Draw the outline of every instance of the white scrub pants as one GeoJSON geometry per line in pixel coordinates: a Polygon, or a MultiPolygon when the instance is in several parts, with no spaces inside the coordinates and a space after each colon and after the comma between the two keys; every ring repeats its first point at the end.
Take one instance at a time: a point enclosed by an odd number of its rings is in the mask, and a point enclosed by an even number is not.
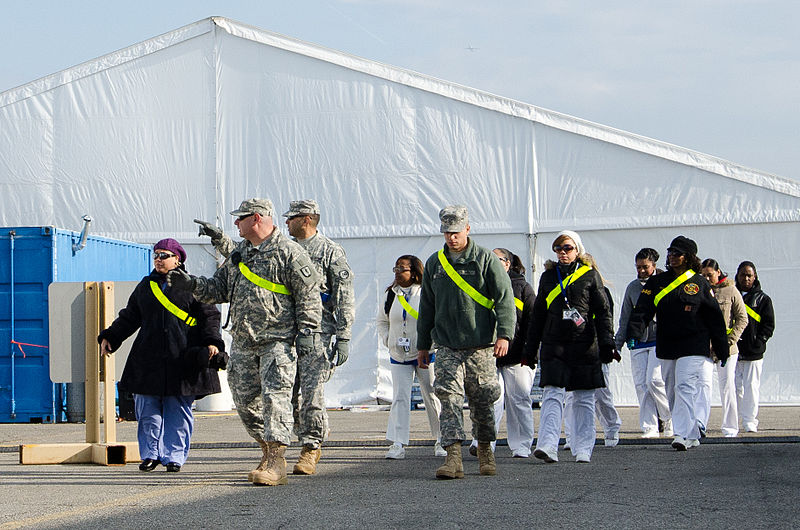
{"type": "Polygon", "coordinates": [[[189,450],[194,421],[191,406],[194,400],[194,396],[161,396],[134,394],[134,402],[137,420],[137,434],[140,456],[141,460],[148,459],[157,460],[163,464],[174,463],[182,466],[186,460],[189,450]]]}
{"type": "Polygon", "coordinates": [[[640,408],[639,417],[640,427],[643,433],[657,430],[659,418],[665,422],[671,419],[664,383],[661,374],[661,365],[656,356],[656,349],[655,346],[630,350],[632,375],[640,408]]]}
{"type": "Polygon", "coordinates": [[[534,424],[532,406],[531,390],[534,382],[535,370],[520,364],[498,367],[498,374],[501,390],[501,396],[495,403],[494,410],[496,431],[499,431],[500,422],[505,408],[508,447],[511,451],[522,456],[530,456],[534,435],[534,424]]]}
{"type": "Polygon", "coordinates": [[[762,370],[763,359],[750,361],[740,360],[736,363],[735,378],[735,383],[738,405],[738,410],[741,414],[743,427],[746,431],[753,432],[757,432],[758,421],[757,417],[759,405],[760,386],[760,382],[762,370]]]}
{"type": "Polygon", "coordinates": [[[718,378],[722,408],[722,422],[721,429],[724,437],[734,437],[738,435],[738,412],[735,382],[735,376],[738,357],[738,354],[733,354],[728,359],[724,368],[719,361],[715,363],[718,378]]]}
{"type": "MultiPolygon", "coordinates": [[[[595,389],[595,412],[603,430],[605,439],[617,439],[622,424],[621,419],[614,405],[613,394],[609,387],[609,367],[607,363],[602,366],[606,387],[595,389]]],[[[567,392],[565,399],[564,430],[567,444],[571,446],[572,439],[571,435],[572,427],[570,420],[574,399],[573,392],[567,392]]]]}
{"type": "Polygon", "coordinates": [[[697,400],[698,387],[705,363],[711,365],[710,360],[704,356],[687,356],[673,360],[661,359],[661,369],[672,418],[674,435],[684,438],[694,440],[700,437],[698,421],[697,400]]]}
{"type": "Polygon", "coordinates": [[[711,399],[714,369],[714,364],[709,357],[704,357],[704,362],[700,374],[700,378],[698,382],[696,398],[696,405],[697,417],[703,427],[707,429],[710,416],[711,406],[711,399]]]}
{"type": "Polygon", "coordinates": [[[429,423],[432,437],[438,442],[440,438],[440,432],[439,415],[441,411],[441,405],[439,400],[433,392],[434,370],[433,362],[427,369],[421,369],[412,364],[399,364],[391,363],[390,366],[392,378],[393,396],[387,429],[386,438],[392,442],[408,445],[409,441],[411,398],[411,392],[415,373],[416,374],[429,423]]]}
{"type": "MultiPolygon", "coordinates": [[[[596,435],[595,418],[595,389],[572,391],[572,408],[567,414],[567,421],[571,427],[570,448],[572,455],[585,454],[591,457],[595,442],[596,435]]],[[[536,448],[551,452],[557,451],[561,430],[566,392],[563,387],[545,386],[543,390],[543,395],[540,413],[539,435],[537,441],[536,448]]]]}

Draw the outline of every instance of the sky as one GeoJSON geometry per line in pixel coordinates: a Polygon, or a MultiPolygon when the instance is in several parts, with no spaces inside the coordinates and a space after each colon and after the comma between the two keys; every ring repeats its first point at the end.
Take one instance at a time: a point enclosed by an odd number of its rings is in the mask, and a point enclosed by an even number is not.
{"type": "Polygon", "coordinates": [[[709,154],[761,171],[800,180],[800,25],[800,3],[796,0],[688,0],[656,1],[536,0],[280,0],[161,0],[115,1],[0,0],[5,23],[0,36],[0,92],[211,16],[223,16],[270,31],[387,64],[393,65],[709,154]]]}

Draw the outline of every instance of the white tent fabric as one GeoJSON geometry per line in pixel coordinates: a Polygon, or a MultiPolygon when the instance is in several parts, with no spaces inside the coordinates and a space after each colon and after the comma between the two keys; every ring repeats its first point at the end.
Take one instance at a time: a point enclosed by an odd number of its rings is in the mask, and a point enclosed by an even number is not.
{"type": "MultiPolygon", "coordinates": [[[[327,386],[329,406],[390,399],[388,356],[377,344],[374,320],[396,256],[410,252],[424,258],[441,246],[437,213],[444,204],[464,203],[469,207],[474,239],[487,247],[505,246],[524,257],[534,287],[556,231],[567,228],[578,230],[611,287],[617,309],[626,285],[634,277],[633,254],[644,245],[663,250],[679,232],[698,241],[701,257],[714,257],[732,274],[740,260],[755,261],[764,289],[774,300],[778,324],[764,363],[762,403],[800,404],[800,357],[795,354],[792,337],[800,331],[797,282],[781,281],[799,272],[800,183],[747,168],[714,157],[397,68],[362,59],[216,17],[202,21],[0,94],[0,192],[4,197],[0,224],[76,226],[84,213],[94,217],[93,229],[106,236],[151,243],[169,234],[187,245],[191,272],[212,274],[216,261],[207,239],[198,237],[193,217],[215,221],[236,237],[229,212],[245,197],[270,196],[282,213],[291,199],[317,198],[323,210],[321,230],[344,245],[356,276],[357,315],[351,357],[327,386]]],[[[622,364],[612,367],[612,386],[619,404],[636,403],[627,354],[622,364]]]]}

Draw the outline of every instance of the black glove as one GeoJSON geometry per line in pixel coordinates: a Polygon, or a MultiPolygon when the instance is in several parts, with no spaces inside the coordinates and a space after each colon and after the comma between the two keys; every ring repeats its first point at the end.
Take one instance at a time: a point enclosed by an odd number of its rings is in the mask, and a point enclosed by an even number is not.
{"type": "Polygon", "coordinates": [[[196,285],[196,278],[190,275],[180,268],[176,268],[168,272],[166,277],[167,283],[170,287],[174,287],[178,289],[191,292],[193,291],[196,285]]]}
{"type": "Polygon", "coordinates": [[[220,351],[209,359],[209,368],[219,370],[226,370],[229,359],[229,355],[224,351],[220,351]]]}
{"type": "Polygon", "coordinates": [[[728,357],[724,357],[726,358],[719,359],[721,368],[722,367],[726,367],[725,366],[729,358],[729,355],[728,357]]]}
{"type": "Polygon", "coordinates": [[[298,355],[302,355],[313,354],[315,350],[315,333],[312,333],[308,335],[298,334],[296,338],[295,345],[298,355]]]}
{"type": "Polygon", "coordinates": [[[238,266],[242,259],[241,253],[239,251],[235,251],[233,252],[232,252],[229,258],[232,263],[237,266],[238,266]]]}
{"type": "Polygon", "coordinates": [[[349,354],[349,339],[337,339],[333,347],[332,364],[337,367],[340,366],[346,362],[348,358],[349,354]]]}
{"type": "Polygon", "coordinates": [[[599,350],[599,357],[602,363],[606,364],[610,363],[614,360],[620,360],[621,357],[613,344],[609,344],[607,345],[600,345],[599,350]]]}
{"type": "Polygon", "coordinates": [[[199,225],[199,235],[205,235],[211,237],[212,241],[216,241],[222,238],[223,234],[223,230],[220,228],[208,222],[197,219],[193,221],[199,225]]]}

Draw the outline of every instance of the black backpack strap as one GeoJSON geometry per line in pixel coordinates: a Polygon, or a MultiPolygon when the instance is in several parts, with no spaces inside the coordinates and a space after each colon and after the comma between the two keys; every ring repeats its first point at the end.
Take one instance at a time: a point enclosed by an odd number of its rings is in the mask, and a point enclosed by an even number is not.
{"type": "Polygon", "coordinates": [[[395,292],[391,289],[389,289],[387,293],[387,296],[384,307],[385,314],[389,314],[391,308],[396,295],[395,296],[395,292]]]}

